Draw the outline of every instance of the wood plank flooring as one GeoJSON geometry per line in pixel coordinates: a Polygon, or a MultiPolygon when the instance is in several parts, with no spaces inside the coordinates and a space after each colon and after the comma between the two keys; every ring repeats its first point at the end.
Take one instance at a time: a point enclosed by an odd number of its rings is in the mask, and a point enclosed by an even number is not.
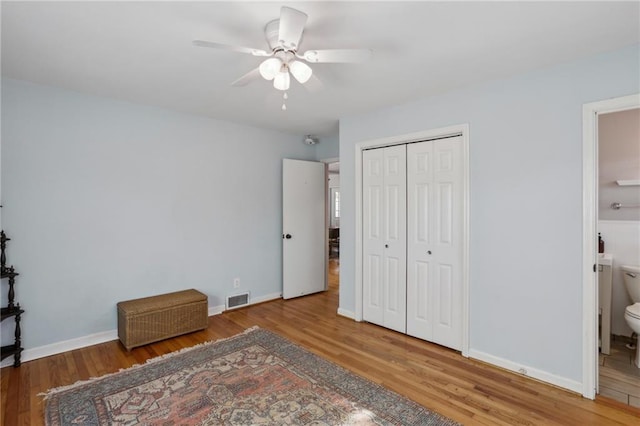
{"type": "Polygon", "coordinates": [[[6,367],[0,373],[0,425],[42,425],[44,404],[38,394],[52,388],[112,372],[202,342],[231,336],[255,325],[271,330],[356,373],[393,390],[429,408],[464,424],[475,425],[539,425],[550,424],[573,425],[640,425],[640,410],[606,398],[590,401],[580,396],[464,357],[454,351],[366,323],[360,323],[338,316],[337,262],[332,261],[332,271],[329,291],[287,301],[278,300],[224,313],[210,318],[210,326],[206,330],[135,349],[128,353],[117,340],[24,363],[18,368],[6,367]]]}

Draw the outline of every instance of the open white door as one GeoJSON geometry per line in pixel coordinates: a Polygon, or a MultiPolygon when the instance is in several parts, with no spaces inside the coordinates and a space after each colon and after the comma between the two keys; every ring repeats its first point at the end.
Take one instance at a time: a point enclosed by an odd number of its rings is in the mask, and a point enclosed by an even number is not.
{"type": "Polygon", "coordinates": [[[287,299],[326,290],[326,264],[327,248],[326,235],[327,231],[326,218],[326,164],[318,162],[284,159],[283,164],[283,298],[287,299]]]}

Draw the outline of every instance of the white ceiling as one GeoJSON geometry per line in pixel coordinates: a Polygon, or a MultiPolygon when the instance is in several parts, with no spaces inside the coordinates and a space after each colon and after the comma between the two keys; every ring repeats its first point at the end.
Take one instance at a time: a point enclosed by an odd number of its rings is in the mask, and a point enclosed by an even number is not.
{"type": "Polygon", "coordinates": [[[334,2],[2,2],[2,75],[83,92],[299,134],[336,135],[339,118],[414,100],[483,81],[492,80],[640,42],[640,2],[628,2],[334,2]],[[325,87],[318,93],[310,93],[293,81],[286,113],[280,110],[282,93],[263,80],[236,89],[229,84],[262,62],[259,57],[192,46],[191,40],[200,39],[263,49],[268,48],[262,32],[266,22],[278,18],[281,5],[289,5],[310,15],[300,50],[331,48],[371,48],[375,56],[366,64],[316,64],[311,66],[325,87]]]}

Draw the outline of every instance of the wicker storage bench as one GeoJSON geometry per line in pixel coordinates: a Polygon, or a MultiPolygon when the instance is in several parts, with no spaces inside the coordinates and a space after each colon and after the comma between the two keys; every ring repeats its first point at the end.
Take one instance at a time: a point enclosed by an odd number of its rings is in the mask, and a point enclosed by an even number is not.
{"type": "Polygon", "coordinates": [[[133,348],[161,340],[204,329],[208,327],[208,304],[206,295],[193,289],[121,302],[117,303],[118,315],[118,337],[128,351],[133,348]]]}

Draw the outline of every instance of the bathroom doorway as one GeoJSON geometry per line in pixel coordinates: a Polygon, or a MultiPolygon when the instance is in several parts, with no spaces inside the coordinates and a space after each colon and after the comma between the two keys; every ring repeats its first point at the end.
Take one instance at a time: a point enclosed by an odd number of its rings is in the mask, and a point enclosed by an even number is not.
{"type": "MultiPolygon", "coordinates": [[[[633,366],[631,355],[636,351],[625,347],[631,340],[631,333],[624,321],[624,308],[630,303],[619,266],[625,263],[640,264],[640,252],[624,239],[633,235],[634,231],[621,237],[620,229],[636,229],[640,237],[640,213],[633,198],[635,193],[640,198],[640,186],[627,183],[637,181],[640,176],[626,176],[630,173],[637,173],[638,166],[627,167],[629,162],[640,161],[640,149],[637,145],[640,135],[640,94],[586,104],[583,109],[583,207],[583,232],[584,298],[583,395],[588,398],[607,397],[632,406],[640,406],[640,370],[633,366]],[[600,248],[599,235],[605,246],[600,248]]],[[[638,237],[633,237],[637,245],[638,237]]]]}
{"type": "Polygon", "coordinates": [[[597,228],[599,239],[598,274],[599,304],[599,335],[600,349],[598,363],[598,394],[640,408],[640,369],[634,363],[637,339],[632,338],[633,331],[624,319],[625,308],[632,303],[624,282],[624,273],[620,265],[640,265],[640,108],[599,114],[597,126],[598,164],[598,213],[597,228]]]}

